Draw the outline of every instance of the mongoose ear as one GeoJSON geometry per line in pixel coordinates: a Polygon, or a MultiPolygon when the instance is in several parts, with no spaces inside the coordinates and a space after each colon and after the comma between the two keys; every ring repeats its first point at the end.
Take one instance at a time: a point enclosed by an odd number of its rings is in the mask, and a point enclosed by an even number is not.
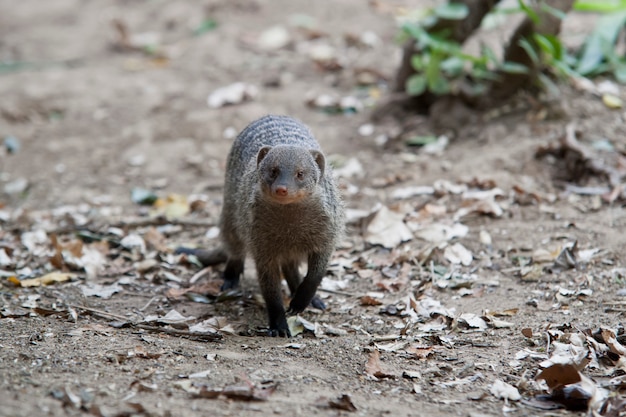
{"type": "Polygon", "coordinates": [[[270,150],[271,150],[271,146],[263,146],[259,151],[257,157],[257,167],[265,157],[270,150]]]}
{"type": "Polygon", "coordinates": [[[311,153],[314,159],[320,170],[320,179],[324,176],[325,170],[325,159],[324,155],[320,152],[316,150],[310,150],[311,153]]]}

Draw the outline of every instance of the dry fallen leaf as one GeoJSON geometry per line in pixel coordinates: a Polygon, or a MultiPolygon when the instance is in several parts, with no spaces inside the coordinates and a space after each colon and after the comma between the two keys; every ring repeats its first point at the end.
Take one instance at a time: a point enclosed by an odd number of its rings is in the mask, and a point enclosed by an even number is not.
{"type": "Polygon", "coordinates": [[[279,384],[272,381],[267,381],[262,384],[256,385],[250,381],[247,377],[243,377],[241,381],[235,384],[226,386],[222,388],[216,388],[201,384],[194,384],[199,387],[198,392],[194,393],[194,396],[198,398],[205,398],[214,399],[221,396],[238,401],[265,401],[269,399],[270,395],[274,393],[278,385],[279,384]]]}
{"type": "Polygon", "coordinates": [[[376,379],[392,378],[395,376],[382,370],[380,363],[380,352],[377,350],[373,350],[370,354],[368,361],[365,367],[365,371],[367,375],[376,379]]]}
{"type": "Polygon", "coordinates": [[[574,410],[586,410],[593,403],[600,403],[606,395],[605,391],[598,388],[593,381],[579,372],[574,365],[568,364],[555,364],[541,371],[536,378],[545,380],[550,390],[550,400],[564,405],[567,409],[574,410]]]}
{"type": "Polygon", "coordinates": [[[461,264],[465,266],[469,266],[473,260],[473,256],[471,252],[461,244],[457,242],[451,246],[446,247],[444,253],[444,257],[452,264],[461,264]]]}
{"type": "Polygon", "coordinates": [[[178,219],[186,215],[190,212],[190,207],[188,202],[186,196],[176,194],[172,194],[163,199],[159,198],[153,205],[153,209],[150,213],[152,217],[163,216],[168,220],[178,219]]]}
{"type": "Polygon", "coordinates": [[[254,99],[258,94],[258,88],[254,85],[242,82],[237,82],[217,89],[208,96],[207,103],[210,108],[219,108],[228,105],[233,105],[242,103],[242,102],[254,99]]]}
{"type": "Polygon", "coordinates": [[[622,356],[626,356],[626,348],[617,340],[615,332],[613,330],[606,328],[601,328],[600,332],[602,339],[613,353],[622,356]]]}
{"type": "Polygon", "coordinates": [[[109,285],[103,285],[92,283],[88,283],[80,286],[81,290],[85,296],[94,296],[99,297],[103,299],[108,299],[114,294],[122,291],[122,287],[116,283],[109,285]]]}
{"type": "Polygon", "coordinates": [[[373,215],[367,227],[365,235],[365,239],[369,244],[382,246],[386,248],[393,249],[401,243],[412,239],[413,235],[403,220],[403,215],[392,211],[385,206],[381,206],[373,215]]]}
{"type": "Polygon", "coordinates": [[[460,223],[455,223],[450,225],[439,223],[435,223],[424,226],[410,222],[407,224],[415,231],[415,236],[428,242],[438,244],[449,241],[455,238],[461,238],[466,236],[469,230],[468,227],[460,223]]]}
{"type": "Polygon", "coordinates": [[[68,273],[52,272],[37,278],[30,279],[19,281],[20,285],[23,287],[36,287],[44,285],[50,285],[55,283],[59,283],[68,281],[74,277],[74,274],[68,273]]]}
{"type": "Polygon", "coordinates": [[[425,359],[429,356],[435,353],[434,348],[434,346],[426,346],[414,345],[407,348],[406,347],[406,352],[414,356],[414,358],[419,359],[425,359]]]}
{"type": "Polygon", "coordinates": [[[332,400],[327,401],[330,408],[352,412],[357,410],[349,395],[343,394],[342,396],[336,399],[332,400]]]}
{"type": "Polygon", "coordinates": [[[193,293],[215,297],[217,297],[221,292],[221,286],[223,282],[221,279],[216,279],[201,284],[193,285],[188,288],[172,288],[168,289],[165,293],[166,297],[170,299],[179,300],[185,298],[185,295],[189,293],[193,293]]]}
{"type": "Polygon", "coordinates": [[[361,305],[366,306],[375,306],[380,305],[383,303],[380,299],[367,295],[360,297],[360,301],[361,305]]]}

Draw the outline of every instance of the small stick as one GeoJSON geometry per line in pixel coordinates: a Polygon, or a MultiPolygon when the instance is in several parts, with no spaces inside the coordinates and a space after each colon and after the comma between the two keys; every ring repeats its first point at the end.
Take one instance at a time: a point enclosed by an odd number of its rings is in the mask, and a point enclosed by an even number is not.
{"type": "Polygon", "coordinates": [[[201,340],[210,341],[220,340],[222,336],[220,333],[210,334],[193,333],[188,331],[154,326],[138,323],[129,322],[125,317],[118,315],[87,307],[76,305],[71,305],[70,307],[90,312],[101,317],[111,319],[128,322],[131,327],[153,332],[162,333],[177,336],[187,337],[201,340]]]}

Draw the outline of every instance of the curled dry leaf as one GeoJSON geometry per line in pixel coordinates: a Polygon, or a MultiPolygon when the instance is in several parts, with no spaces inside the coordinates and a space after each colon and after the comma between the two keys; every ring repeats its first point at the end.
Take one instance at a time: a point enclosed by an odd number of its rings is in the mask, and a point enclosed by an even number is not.
{"type": "Polygon", "coordinates": [[[108,299],[114,294],[122,291],[122,287],[116,283],[109,285],[103,285],[92,283],[88,283],[80,286],[82,292],[84,296],[94,296],[99,297],[103,299],[108,299]]]}
{"type": "Polygon", "coordinates": [[[424,360],[435,353],[434,346],[429,346],[413,345],[406,348],[406,352],[412,355],[416,359],[424,360]]]}
{"type": "Polygon", "coordinates": [[[592,354],[589,347],[576,345],[572,343],[563,343],[554,341],[552,344],[553,349],[552,354],[548,360],[542,361],[539,365],[544,368],[548,368],[554,365],[573,365],[578,370],[584,369],[591,360],[592,354]]]}
{"type": "Polygon", "coordinates": [[[245,101],[254,99],[258,94],[258,88],[253,85],[241,82],[238,82],[219,88],[209,95],[207,99],[207,103],[210,108],[219,108],[228,105],[232,105],[241,103],[245,101]]]}
{"type": "Polygon", "coordinates": [[[603,390],[599,389],[593,381],[579,372],[574,365],[568,364],[555,364],[545,369],[537,375],[536,379],[541,380],[545,380],[550,390],[550,400],[562,404],[567,408],[571,410],[586,410],[591,404],[600,402],[607,395],[603,390]]]}
{"type": "Polygon", "coordinates": [[[220,332],[222,333],[235,334],[236,332],[233,326],[229,322],[227,318],[222,316],[213,317],[196,324],[189,327],[189,332],[194,333],[198,333],[203,334],[220,332]]]}
{"type": "Polygon", "coordinates": [[[380,352],[377,350],[373,350],[370,354],[368,361],[365,367],[365,371],[368,376],[372,377],[377,380],[387,378],[392,378],[395,376],[382,370],[380,362],[380,352]]]}
{"type": "Polygon", "coordinates": [[[601,328],[600,333],[602,339],[606,344],[612,352],[623,357],[626,356],[626,348],[617,340],[615,332],[613,330],[606,328],[601,328]]]}
{"type": "Polygon", "coordinates": [[[465,266],[469,266],[473,260],[473,256],[471,252],[461,244],[457,242],[451,246],[447,246],[444,252],[444,257],[451,263],[456,265],[461,264],[465,266]]]}
{"type": "Polygon", "coordinates": [[[171,288],[166,291],[165,294],[167,298],[172,299],[179,300],[185,298],[184,296],[189,293],[193,293],[215,297],[219,295],[221,291],[221,286],[223,281],[218,279],[219,280],[213,280],[200,284],[194,285],[188,288],[171,288]]]}
{"type": "Polygon", "coordinates": [[[180,324],[195,320],[194,316],[185,317],[177,311],[173,309],[168,312],[165,316],[160,317],[156,315],[149,315],[144,318],[143,322],[148,323],[153,322],[167,324],[180,324]]]}
{"type": "Polygon", "coordinates": [[[461,326],[472,329],[487,330],[487,324],[484,319],[475,314],[469,313],[464,313],[459,316],[458,321],[461,326]]]}
{"type": "Polygon", "coordinates": [[[245,376],[239,383],[226,386],[222,388],[211,387],[203,384],[194,384],[200,388],[193,396],[200,398],[216,399],[221,396],[238,401],[266,401],[273,394],[279,384],[272,381],[268,381],[258,385],[254,384],[245,376]]]}
{"type": "Polygon", "coordinates": [[[349,395],[343,394],[342,396],[336,399],[332,399],[328,401],[328,406],[335,409],[353,412],[357,410],[357,409],[349,395]]]}
{"type": "Polygon", "coordinates": [[[365,295],[360,298],[360,301],[361,305],[366,306],[375,306],[380,305],[383,303],[380,299],[373,297],[369,295],[365,295]]]}
{"type": "Polygon", "coordinates": [[[403,215],[390,210],[385,206],[381,206],[373,215],[366,229],[365,240],[372,245],[378,245],[391,249],[396,247],[401,243],[412,239],[413,235],[403,220],[403,215]]]}
{"type": "Polygon", "coordinates": [[[165,236],[155,228],[151,227],[144,233],[143,237],[147,246],[148,250],[154,250],[165,253],[170,252],[170,250],[167,246],[165,236]]]}
{"type": "Polygon", "coordinates": [[[74,276],[74,274],[57,272],[52,272],[37,278],[29,279],[18,281],[20,286],[25,287],[36,287],[44,285],[48,285],[65,282],[71,280],[74,276]]]}
{"type": "Polygon", "coordinates": [[[176,194],[172,194],[163,199],[161,198],[157,199],[153,205],[153,210],[151,210],[150,215],[154,217],[163,216],[168,220],[174,220],[185,216],[191,211],[189,203],[186,196],[176,194]]]}
{"type": "MultiPolygon", "coordinates": [[[[466,236],[469,230],[468,227],[460,223],[456,223],[449,225],[439,223],[435,223],[422,227],[421,228],[418,224],[414,230],[417,237],[426,241],[439,244],[439,243],[446,242],[455,238],[461,238],[466,236]]],[[[413,222],[409,222],[409,226],[414,226],[413,222]]]]}

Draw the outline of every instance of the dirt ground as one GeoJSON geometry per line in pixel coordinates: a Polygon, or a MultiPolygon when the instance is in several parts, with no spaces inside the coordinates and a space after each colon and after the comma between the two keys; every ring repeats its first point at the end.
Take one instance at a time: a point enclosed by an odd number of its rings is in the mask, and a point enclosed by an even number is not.
{"type": "MultiPolygon", "coordinates": [[[[511,416],[576,414],[565,410],[539,410],[522,401],[504,400],[491,393],[496,379],[517,387],[525,400],[533,399],[539,359],[520,359],[516,354],[525,349],[546,355],[548,332],[621,327],[626,239],[626,215],[619,201],[609,204],[597,197],[563,192],[562,182],[555,181],[555,161],[535,159],[537,147],[557,140],[572,121],[589,141],[608,141],[619,151],[626,149],[624,111],[607,109],[597,97],[567,88],[556,102],[558,116],[533,119],[533,109],[523,109],[458,128],[460,135],[440,152],[429,154],[393,141],[398,121],[370,126],[371,103],[387,92],[384,82],[360,88],[355,71],[367,67],[391,78],[399,60],[395,15],[407,2],[369,4],[364,1],[317,2],[224,0],[189,2],[173,0],[25,1],[0,0],[0,62],[17,62],[0,70],[0,138],[15,137],[20,147],[9,154],[10,140],[0,156],[0,247],[10,256],[1,269],[0,362],[0,416],[74,415],[130,416],[275,415],[511,416]],[[329,284],[320,293],[329,307],[324,313],[308,309],[301,317],[318,325],[318,333],[305,332],[291,339],[262,337],[265,315],[252,264],[247,269],[240,293],[208,303],[166,296],[169,290],[189,287],[199,268],[166,252],[182,243],[213,247],[218,241],[208,232],[219,216],[224,163],[233,135],[253,119],[268,113],[293,115],[308,124],[339,171],[347,208],[369,211],[379,202],[418,224],[464,224],[468,233],[435,245],[417,237],[390,250],[370,245],[364,224],[354,220],[330,267],[329,284]],[[108,248],[106,265],[92,276],[66,262],[59,268],[47,261],[54,253],[52,235],[71,243],[75,231],[145,235],[151,232],[146,208],[131,201],[132,188],[153,189],[160,198],[179,194],[201,203],[193,213],[160,229],[166,248],[136,251],[108,248]],[[150,315],[164,315],[173,309],[197,321],[220,316],[235,329],[215,342],[159,330],[159,326],[110,326],[111,322],[136,322],[150,315]],[[243,379],[257,385],[277,385],[266,401],[241,401],[224,394],[216,399],[195,397],[190,382],[223,389],[243,379]],[[207,97],[218,88],[242,81],[256,86],[259,94],[247,102],[216,108],[207,107],[207,97]],[[502,214],[480,209],[456,218],[466,202],[453,186],[502,191],[495,201],[502,214]],[[307,105],[310,96],[355,96],[364,107],[358,112],[329,112],[307,105]],[[25,289],[12,284],[10,277],[35,278],[59,269],[76,273],[69,282],[25,289]],[[574,243],[593,257],[563,271],[550,267],[564,245],[574,243]],[[274,25],[288,30],[287,46],[259,48],[259,39],[274,25]],[[310,56],[318,45],[333,46],[338,71],[316,63],[310,56]],[[91,283],[122,288],[109,298],[87,296],[82,288],[91,283]],[[410,186],[434,186],[438,191],[396,200],[392,193],[410,186]],[[466,265],[453,261],[445,250],[459,243],[474,256],[466,265]],[[511,326],[472,326],[463,317],[500,317],[511,326]],[[40,252],[26,250],[24,233],[45,230],[40,252]],[[346,394],[357,409],[351,413],[328,404],[346,394]],[[422,316],[413,302],[441,302],[441,309],[422,316]],[[153,33],[160,37],[150,42],[151,54],[133,36],[153,33]],[[193,34],[207,17],[218,23],[214,29],[193,34]],[[352,176],[343,168],[352,157],[361,163],[352,176]],[[130,34],[123,45],[114,20],[130,34]],[[381,305],[369,305],[361,297],[368,294],[381,305]],[[380,369],[376,373],[375,352],[380,352],[380,369]],[[533,330],[532,338],[521,333],[524,328],[533,330]],[[142,269],[150,258],[159,261],[142,269]],[[551,262],[539,264],[540,254],[551,262]]],[[[584,370],[596,382],[613,375],[603,367],[584,370]]],[[[219,267],[196,282],[213,282],[219,278],[219,267]]]]}

